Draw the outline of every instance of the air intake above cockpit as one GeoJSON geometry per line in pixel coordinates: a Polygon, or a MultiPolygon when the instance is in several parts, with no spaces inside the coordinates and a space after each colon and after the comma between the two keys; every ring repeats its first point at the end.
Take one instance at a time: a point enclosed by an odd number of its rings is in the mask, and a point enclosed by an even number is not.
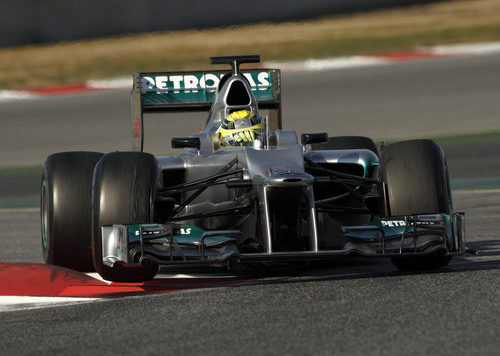
{"type": "Polygon", "coordinates": [[[250,105],[251,99],[246,87],[241,80],[236,80],[231,83],[231,87],[229,89],[226,99],[226,105],[231,106],[241,106],[250,105]]]}

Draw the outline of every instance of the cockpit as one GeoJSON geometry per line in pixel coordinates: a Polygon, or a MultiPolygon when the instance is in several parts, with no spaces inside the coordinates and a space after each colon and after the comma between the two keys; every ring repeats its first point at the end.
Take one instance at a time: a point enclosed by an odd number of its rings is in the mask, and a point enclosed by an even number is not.
{"type": "Polygon", "coordinates": [[[190,138],[175,139],[175,148],[197,148],[200,154],[210,154],[225,147],[246,146],[257,148],[264,147],[266,133],[281,129],[281,110],[280,71],[276,69],[245,69],[241,72],[239,67],[240,63],[258,63],[261,58],[257,55],[239,56],[211,57],[212,64],[231,64],[231,70],[216,70],[210,71],[135,73],[134,78],[134,87],[131,94],[132,102],[132,146],[134,150],[143,150],[143,113],[150,112],[189,111],[208,111],[208,115],[204,128],[198,133],[191,134],[190,138]]]}

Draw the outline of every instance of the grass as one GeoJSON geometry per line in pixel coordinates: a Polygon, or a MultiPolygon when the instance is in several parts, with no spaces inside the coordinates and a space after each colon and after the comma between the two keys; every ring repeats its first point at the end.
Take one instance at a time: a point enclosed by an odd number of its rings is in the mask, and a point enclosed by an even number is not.
{"type": "Polygon", "coordinates": [[[24,174],[36,173],[41,174],[43,166],[39,165],[31,165],[29,166],[18,166],[4,167],[0,167],[0,175],[17,174],[26,173],[24,174]]]}
{"type": "Polygon", "coordinates": [[[486,132],[470,134],[465,134],[453,136],[440,136],[433,139],[440,145],[443,146],[466,145],[469,144],[500,142],[500,131],[493,131],[491,132],[486,132]]]}
{"type": "Polygon", "coordinates": [[[0,49],[0,89],[26,88],[77,82],[92,79],[130,75],[133,71],[175,70],[198,69],[208,67],[208,57],[216,55],[260,53],[265,61],[316,58],[345,55],[379,53],[411,49],[440,44],[492,41],[500,40],[500,0],[455,0],[424,5],[339,16],[331,16],[308,21],[271,24],[267,23],[196,31],[192,30],[142,34],[93,40],[0,49]]]}

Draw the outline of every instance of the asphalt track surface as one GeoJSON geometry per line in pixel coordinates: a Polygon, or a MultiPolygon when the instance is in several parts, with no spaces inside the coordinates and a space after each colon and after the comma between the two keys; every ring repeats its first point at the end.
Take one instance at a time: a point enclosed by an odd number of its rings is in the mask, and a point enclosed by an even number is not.
{"type": "MultiPolygon", "coordinates": [[[[466,211],[468,245],[480,251],[480,256],[465,255],[454,259],[449,266],[433,273],[400,273],[386,260],[359,259],[311,268],[281,267],[253,275],[261,279],[237,285],[100,301],[84,304],[0,313],[0,354],[110,353],[227,354],[333,354],[497,354],[500,346],[500,222],[500,189],[482,190],[464,189],[453,192],[456,211],[466,211]]],[[[390,137],[471,132],[500,128],[500,90],[499,55],[403,63],[390,66],[317,73],[297,73],[284,80],[286,126],[301,131],[307,127],[330,130],[330,134],[371,134],[375,137],[390,137]],[[304,91],[315,91],[304,104],[298,101],[304,91]],[[315,100],[332,102],[326,109],[315,100]],[[314,107],[312,115],[306,104],[314,107]]],[[[12,145],[9,154],[24,164],[41,164],[46,150],[89,149],[108,151],[119,146],[124,137],[128,137],[128,125],[120,131],[112,126],[128,119],[127,100],[122,98],[124,93],[102,93],[49,99],[44,101],[0,105],[1,118],[8,112],[25,125],[10,123],[11,135],[0,134],[12,145]],[[59,111],[65,111],[65,119],[48,120],[59,111]],[[45,144],[47,138],[62,138],[54,142],[45,144]],[[34,112],[41,117],[40,122],[31,116],[34,112]],[[85,124],[96,125],[95,129],[85,128],[85,124]],[[17,135],[24,145],[11,138],[17,135]]],[[[20,210],[0,210],[0,262],[42,262],[39,244],[39,212],[35,209],[20,210]]],[[[497,143],[452,147],[448,152],[452,177],[474,178],[500,175],[496,168],[491,168],[500,151],[497,143]]],[[[150,129],[165,125],[154,117],[150,129]]],[[[169,121],[175,132],[180,124],[169,121]]]]}

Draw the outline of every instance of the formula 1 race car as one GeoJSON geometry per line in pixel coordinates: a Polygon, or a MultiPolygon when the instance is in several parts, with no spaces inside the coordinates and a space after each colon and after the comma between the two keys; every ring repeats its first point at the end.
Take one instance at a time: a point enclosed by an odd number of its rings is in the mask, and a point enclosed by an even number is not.
{"type": "Polygon", "coordinates": [[[164,73],[135,73],[132,94],[132,151],[103,154],[94,152],[63,152],[49,156],[44,167],[41,188],[41,222],[43,254],[46,262],[83,271],[96,270],[104,279],[114,281],[145,281],[153,278],[161,266],[206,265],[231,267],[237,264],[282,261],[327,260],[342,256],[388,257],[400,270],[431,269],[447,265],[454,255],[465,253],[464,213],[453,212],[447,165],[443,150],[433,140],[409,140],[382,146],[380,153],[371,138],[355,136],[328,137],[327,133],[303,133],[299,140],[295,131],[282,130],[280,71],[276,69],[256,69],[240,70],[240,63],[258,63],[259,55],[242,56],[212,57],[212,63],[231,65],[231,70],[164,73]],[[176,156],[155,157],[143,151],[143,113],[150,112],[195,111],[210,111],[203,131],[188,137],[172,138],[172,148],[184,149],[176,156]]]}

